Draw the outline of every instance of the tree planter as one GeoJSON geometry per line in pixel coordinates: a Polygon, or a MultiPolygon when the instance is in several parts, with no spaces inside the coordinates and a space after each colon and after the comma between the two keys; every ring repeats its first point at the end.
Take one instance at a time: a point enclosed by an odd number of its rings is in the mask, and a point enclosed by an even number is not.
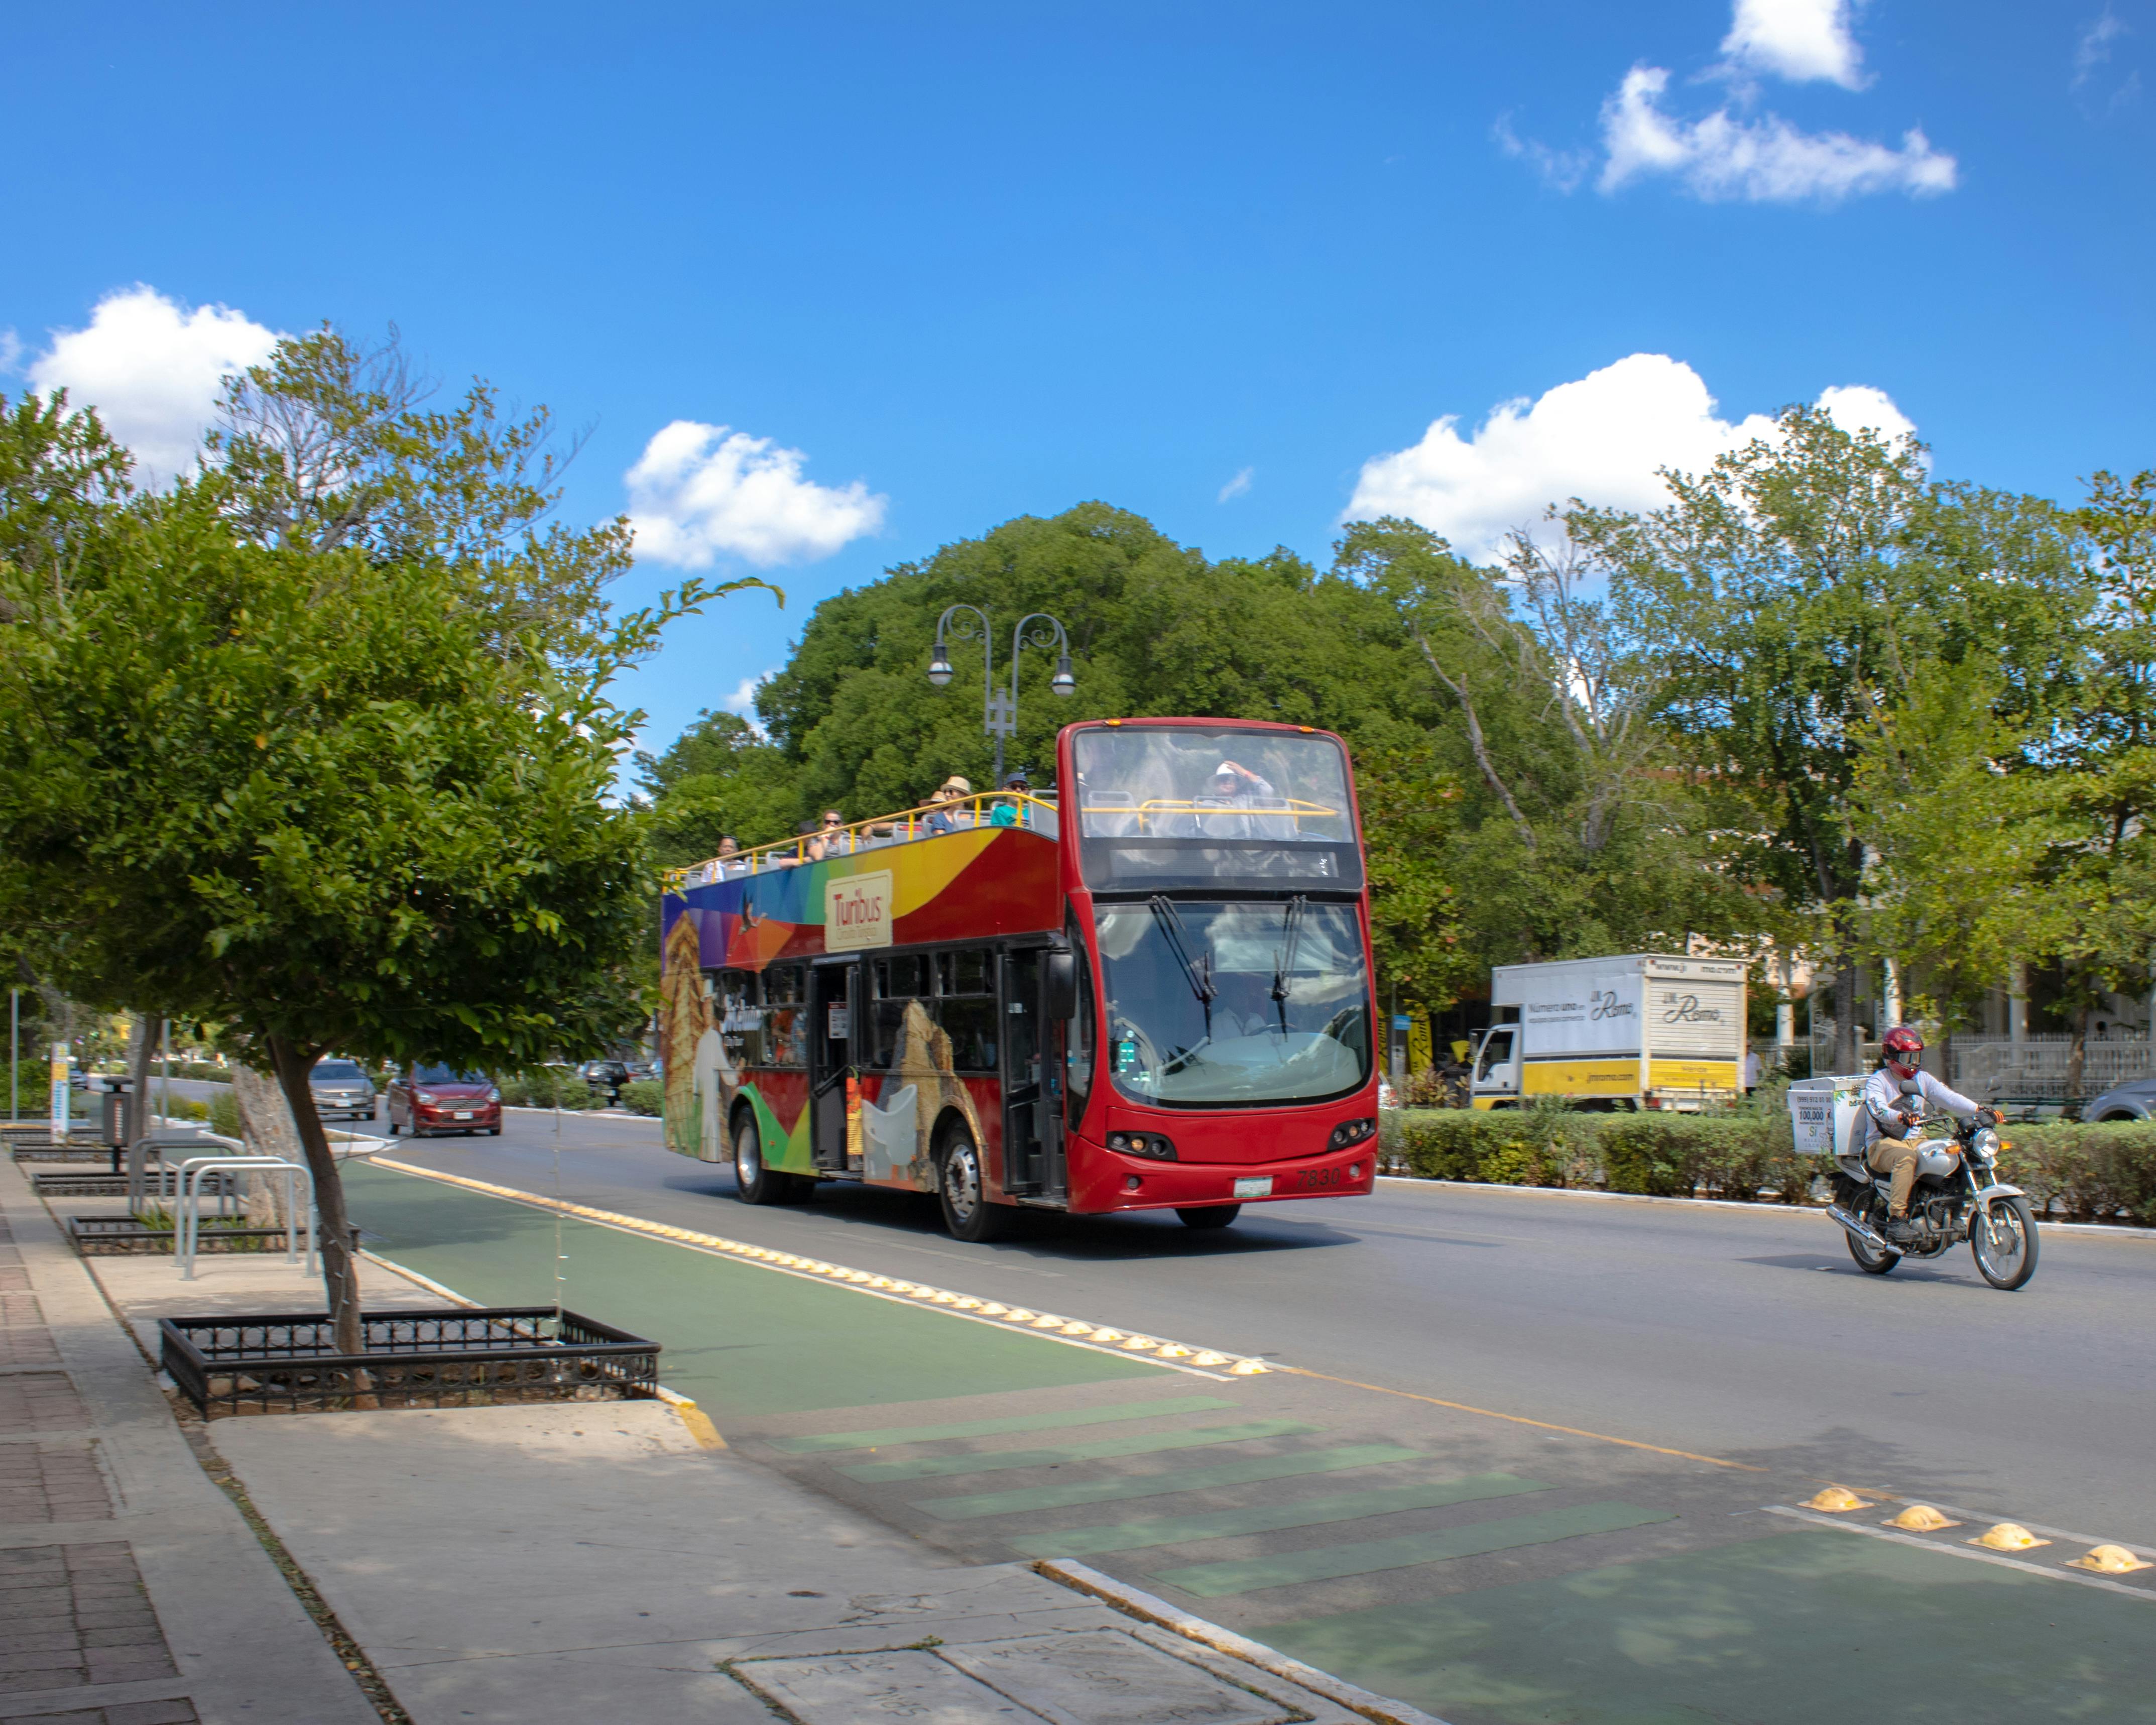
{"type": "Polygon", "coordinates": [[[62,1145],[15,1143],[12,1150],[12,1159],[18,1164],[109,1163],[112,1153],[110,1147],[95,1141],[74,1138],[62,1145]]]}
{"type": "MultiPolygon", "coordinates": [[[[177,1231],[171,1225],[157,1226],[130,1216],[77,1216],[69,1218],[68,1229],[71,1242],[83,1256],[140,1254],[173,1254],[177,1231]]],[[[218,1219],[205,1219],[198,1235],[196,1250],[200,1253],[282,1252],[286,1249],[287,1230],[282,1226],[258,1228],[223,1226],[218,1219]]]]}
{"type": "MultiPolygon", "coordinates": [[[[125,1173],[60,1172],[33,1173],[33,1189],[39,1198],[128,1197],[129,1177],[125,1173]]],[[[149,1169],[144,1178],[144,1194],[148,1197],[169,1198],[174,1194],[178,1177],[177,1169],[167,1168],[149,1169]]],[[[213,1172],[203,1177],[200,1183],[204,1197],[223,1197],[235,1195],[239,1189],[228,1173],[213,1172]]]]}
{"type": "Polygon", "coordinates": [[[333,1326],[327,1314],[181,1317],[161,1321],[162,1366],[207,1418],[234,1414],[490,1405],[521,1402],[643,1398],[656,1394],[659,1344],[552,1307],[384,1312],[362,1315],[363,1354],[335,1353],[333,1326]]]}

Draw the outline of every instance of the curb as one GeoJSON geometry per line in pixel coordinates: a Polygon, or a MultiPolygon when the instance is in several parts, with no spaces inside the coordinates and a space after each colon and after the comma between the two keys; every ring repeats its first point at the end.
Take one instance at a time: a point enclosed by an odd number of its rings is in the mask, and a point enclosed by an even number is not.
{"type": "MultiPolygon", "coordinates": [[[[1676,1206],[1691,1209],[1713,1208],[1784,1217],[1824,1218],[1825,1206],[1640,1194],[1568,1188],[1554,1188],[1425,1178],[1410,1175],[1378,1174],[1377,1182],[1427,1189],[1433,1188],[1532,1195],[1539,1197],[1676,1206]]],[[[2044,1232],[2068,1232],[2103,1237],[2156,1241],[2156,1228],[2137,1228],[2122,1224],[2085,1224],[2047,1220],[2040,1214],[2035,1219],[2044,1232]]]]}
{"type": "Polygon", "coordinates": [[[1445,1722],[1409,1705],[1363,1690],[1254,1640],[1181,1610],[1155,1596],[1129,1586],[1085,1564],[1070,1560],[1041,1559],[1029,1566],[1045,1578],[1101,1600],[1125,1613],[1291,1682],[1379,1725],[1445,1725],[1445,1722]]]}

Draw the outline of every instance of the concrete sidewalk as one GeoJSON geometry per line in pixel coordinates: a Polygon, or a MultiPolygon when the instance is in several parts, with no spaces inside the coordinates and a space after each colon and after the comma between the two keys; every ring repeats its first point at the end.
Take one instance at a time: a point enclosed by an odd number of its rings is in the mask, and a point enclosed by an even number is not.
{"type": "Polygon", "coordinates": [[[12,1161],[0,1160],[0,1720],[141,1725],[288,1721],[295,1725],[373,1725],[378,1717],[234,1505],[198,1465],[146,1363],[12,1161]]]}
{"type": "MultiPolygon", "coordinates": [[[[578,1725],[608,1719],[769,1725],[776,1706],[805,1725],[840,1725],[888,1714],[952,1725],[1134,1725],[1169,1718],[1241,1725],[1378,1719],[1427,1725],[1427,1715],[1345,1685],[1071,1563],[1059,1580],[1022,1563],[969,1564],[702,1440],[667,1404],[603,1403],[219,1419],[197,1436],[198,1450],[230,1469],[285,1550],[417,1725],[578,1725]]],[[[196,1281],[182,1282],[168,1257],[73,1259],[11,1168],[8,1196],[34,1211],[20,1225],[45,1242],[40,1286],[75,1288],[83,1336],[101,1346],[96,1381],[125,1379],[144,1428],[159,1427],[174,1471],[150,1496],[202,1498],[239,1518],[203,1475],[88,1273],[146,1339],[158,1317],[183,1312],[319,1309],[320,1293],[275,1253],[204,1257],[196,1281]]],[[[336,1694],[275,1712],[267,1701],[229,1703],[269,1651],[212,1634],[198,1665],[149,1695],[194,1698],[173,1720],[290,1717],[331,1722],[376,1717],[261,1551],[246,1541],[282,1609],[247,1608],[280,1635],[277,1689],[291,1686],[285,1666],[305,1666],[336,1694]]],[[[144,1570],[157,1618],[218,1617],[229,1586],[168,1589],[144,1570]]],[[[439,1305],[440,1295],[370,1263],[368,1305],[439,1305]]],[[[45,1712],[0,1699],[0,1720],[45,1712]]]]}

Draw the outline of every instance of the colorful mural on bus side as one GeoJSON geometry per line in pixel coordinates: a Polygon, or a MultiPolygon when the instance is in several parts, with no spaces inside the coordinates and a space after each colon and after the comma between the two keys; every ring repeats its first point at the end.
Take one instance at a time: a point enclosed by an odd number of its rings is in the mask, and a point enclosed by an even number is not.
{"type": "MultiPolygon", "coordinates": [[[[978,940],[1061,927],[1055,839],[1024,828],[981,828],[865,849],[857,854],[686,888],[663,897],[660,1043],[665,1064],[666,1144],[679,1153],[715,1163],[732,1157],[726,1127],[742,1097],[754,1109],[765,1165],[778,1172],[811,1173],[809,1076],[804,1064],[744,1073],[733,1064],[714,998],[711,973],[729,969],[761,973],[772,964],[838,952],[978,940]]],[[[933,1189],[929,1134],[948,1109],[964,1117],[995,1170],[999,1168],[1001,1133],[996,1080],[958,1076],[948,1038],[916,1002],[906,1009],[889,1071],[847,1077],[847,1156],[869,1183],[933,1189]]],[[[761,1008],[758,1026],[766,1045],[807,1046],[807,1003],[761,1008]]]]}

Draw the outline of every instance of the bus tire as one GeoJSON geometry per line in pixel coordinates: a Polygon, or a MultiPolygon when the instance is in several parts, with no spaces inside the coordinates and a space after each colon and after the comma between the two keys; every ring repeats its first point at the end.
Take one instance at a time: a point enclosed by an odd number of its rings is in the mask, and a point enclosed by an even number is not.
{"type": "Polygon", "coordinates": [[[1196,1230],[1219,1230],[1232,1224],[1239,1217],[1241,1204],[1229,1204],[1200,1207],[1178,1207],[1177,1215],[1186,1226],[1196,1230]]]}
{"type": "Polygon", "coordinates": [[[938,1198],[945,1228],[954,1239],[968,1243],[988,1243],[1003,1235],[1009,1221],[1009,1207],[990,1202],[985,1191],[985,1172],[980,1155],[969,1131],[959,1127],[949,1133],[937,1163],[938,1198]]]}
{"type": "Polygon", "coordinates": [[[785,1202],[791,1191],[791,1178],[767,1168],[762,1158],[759,1132],[753,1115],[744,1110],[737,1121],[734,1136],[734,1157],[737,1199],[751,1205],[769,1205],[785,1202]]]}

